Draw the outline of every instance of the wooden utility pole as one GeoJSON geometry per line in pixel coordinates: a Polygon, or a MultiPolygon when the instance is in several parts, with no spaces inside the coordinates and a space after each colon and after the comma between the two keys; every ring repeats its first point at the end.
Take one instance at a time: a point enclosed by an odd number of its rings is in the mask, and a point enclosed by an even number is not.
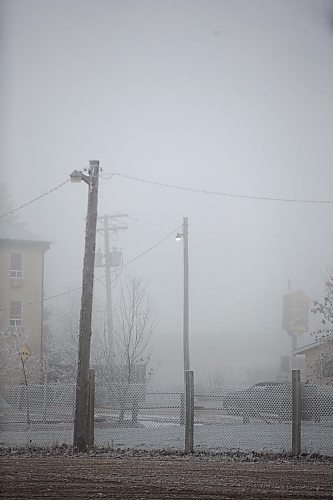
{"type": "Polygon", "coordinates": [[[74,423],[74,432],[73,447],[80,451],[86,451],[89,442],[88,415],[89,377],[91,330],[94,273],[95,251],[96,235],[98,192],[99,168],[99,161],[89,161],[89,176],[77,171],[72,173],[71,179],[84,180],[89,186],[87,215],[86,222],[85,247],[83,267],[82,290],[80,320],[78,361],[76,389],[76,399],[74,423]],[[80,174],[81,179],[78,178],[80,174]]]}
{"type": "Polygon", "coordinates": [[[113,264],[110,249],[110,232],[115,233],[120,230],[127,230],[129,225],[114,223],[109,224],[109,220],[112,221],[119,218],[128,217],[128,214],[122,214],[110,215],[105,215],[97,219],[103,222],[103,226],[96,231],[103,232],[104,238],[104,247],[105,269],[106,304],[107,308],[107,326],[109,345],[110,352],[113,357],[115,353],[114,348],[114,333],[113,322],[112,299],[111,272],[111,268],[113,264]]]}
{"type": "Polygon", "coordinates": [[[109,240],[109,226],[108,215],[104,215],[103,220],[104,224],[103,228],[104,234],[105,260],[105,278],[106,294],[107,316],[107,321],[108,339],[110,351],[112,356],[114,355],[114,344],[113,321],[112,305],[111,284],[111,260],[109,240]]]}

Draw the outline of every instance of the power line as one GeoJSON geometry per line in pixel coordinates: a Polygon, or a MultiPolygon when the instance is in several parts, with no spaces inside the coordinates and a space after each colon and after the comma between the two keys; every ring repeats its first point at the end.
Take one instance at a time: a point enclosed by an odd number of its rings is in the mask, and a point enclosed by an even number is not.
{"type": "Polygon", "coordinates": [[[122,266],[125,267],[137,260],[152,250],[165,241],[170,237],[176,233],[177,231],[181,226],[182,225],[180,225],[171,232],[163,238],[147,249],[129,261],[128,261],[122,266]]]}
{"type": "Polygon", "coordinates": [[[110,180],[113,176],[117,176],[135,181],[154,185],[162,187],[203,194],[224,197],[255,200],[266,201],[290,203],[313,204],[333,204],[333,200],[326,200],[304,199],[289,198],[266,196],[246,195],[241,194],[207,190],[172,184],[136,177],[115,172],[109,174],[103,175],[103,179],[110,180]]]}
{"type": "Polygon", "coordinates": [[[67,180],[58,185],[46,192],[31,200],[30,201],[10,210],[4,214],[0,214],[0,218],[2,218],[12,214],[29,205],[37,201],[53,192],[57,190],[70,181],[70,179],[67,179],[67,180]]]}
{"type": "MultiPolygon", "coordinates": [[[[178,225],[174,230],[158,241],[153,245],[138,255],[121,266],[122,268],[126,267],[134,262],[152,250],[165,241],[177,232],[177,230],[182,226],[178,225]]],[[[65,291],[49,297],[43,298],[42,301],[45,302],[77,291],[81,290],[81,286],[70,290],[65,291]]],[[[23,307],[40,303],[40,301],[32,301],[22,304],[22,308],[23,307]]],[[[103,279],[106,276],[104,275],[93,278],[95,281],[103,279]]],[[[11,306],[6,306],[8,307],[1,308],[0,311],[9,310],[11,306]]],[[[112,283],[118,279],[117,275],[112,281],[112,283]]]]}
{"type": "MultiPolygon", "coordinates": [[[[45,302],[49,300],[75,292],[81,290],[82,287],[81,286],[76,288],[62,292],[52,296],[48,297],[42,299],[42,302],[45,302]]],[[[25,307],[30,305],[39,304],[40,304],[41,301],[29,301],[31,302],[27,302],[21,305],[21,307],[25,307]]],[[[10,310],[10,306],[6,306],[8,307],[0,308],[0,311],[10,310]]],[[[97,279],[103,278],[103,276],[101,277],[96,278],[93,280],[99,280],[97,279]]]]}

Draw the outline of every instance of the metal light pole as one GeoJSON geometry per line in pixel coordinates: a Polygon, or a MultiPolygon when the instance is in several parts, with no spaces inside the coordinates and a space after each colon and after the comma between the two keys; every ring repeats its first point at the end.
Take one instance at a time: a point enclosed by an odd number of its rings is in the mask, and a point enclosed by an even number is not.
{"type": "Polygon", "coordinates": [[[185,372],[190,370],[189,345],[189,270],[188,247],[188,217],[183,217],[183,231],[184,271],[184,301],[183,324],[183,339],[184,347],[183,345],[184,355],[184,368],[185,372]]]}
{"type": "Polygon", "coordinates": [[[183,342],[184,364],[184,400],[183,398],[184,410],[181,408],[181,424],[185,424],[185,453],[193,452],[194,413],[194,375],[190,368],[189,343],[189,268],[188,245],[188,217],[183,217],[183,232],[177,234],[176,239],[183,239],[183,253],[184,275],[184,292],[183,315],[183,342]]]}
{"type": "Polygon", "coordinates": [[[99,161],[90,161],[89,166],[88,175],[76,170],[70,175],[72,182],[79,182],[82,180],[87,183],[89,187],[88,198],[88,203],[86,223],[85,246],[83,270],[80,321],[78,360],[76,390],[76,398],[74,422],[74,431],[73,446],[80,451],[85,451],[89,443],[88,414],[89,378],[90,351],[91,333],[92,306],[93,294],[94,270],[98,196],[99,165],[99,161]]]}
{"type": "Polygon", "coordinates": [[[188,217],[183,217],[183,233],[177,233],[176,238],[178,240],[183,239],[183,254],[184,276],[184,288],[183,311],[183,344],[184,366],[184,381],[186,371],[190,370],[189,343],[189,268],[188,245],[188,217]]]}

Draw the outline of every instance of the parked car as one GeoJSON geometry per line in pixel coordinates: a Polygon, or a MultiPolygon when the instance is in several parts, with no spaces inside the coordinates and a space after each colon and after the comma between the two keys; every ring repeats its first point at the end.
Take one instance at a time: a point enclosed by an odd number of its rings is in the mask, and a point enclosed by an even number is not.
{"type": "MultiPolygon", "coordinates": [[[[292,417],[292,387],[291,382],[261,382],[251,386],[247,389],[230,392],[225,396],[223,406],[227,413],[243,416],[244,421],[249,421],[249,417],[276,418],[280,420],[290,420],[292,417]]],[[[303,420],[319,420],[324,417],[333,417],[333,386],[323,386],[307,384],[301,384],[301,415],[303,420]]]]}
{"type": "Polygon", "coordinates": [[[325,385],[303,384],[302,389],[301,407],[303,420],[320,420],[324,418],[333,418],[333,385],[325,385]]]}
{"type": "Polygon", "coordinates": [[[7,402],[0,394],[0,425],[5,417],[6,412],[11,409],[11,405],[7,403],[7,402]]]}
{"type": "Polygon", "coordinates": [[[6,410],[11,408],[10,404],[8,404],[6,400],[0,395],[0,411],[6,410]]]}
{"type": "Polygon", "coordinates": [[[291,403],[292,399],[291,392],[291,384],[287,382],[262,382],[251,386],[244,390],[235,391],[228,393],[225,397],[223,407],[229,413],[243,416],[244,421],[248,421],[250,417],[254,417],[275,416],[280,419],[291,419],[291,403]]]}

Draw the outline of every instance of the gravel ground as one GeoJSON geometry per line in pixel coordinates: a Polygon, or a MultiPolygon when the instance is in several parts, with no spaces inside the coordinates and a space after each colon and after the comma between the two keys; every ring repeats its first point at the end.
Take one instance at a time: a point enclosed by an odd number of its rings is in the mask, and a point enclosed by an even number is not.
{"type": "Polygon", "coordinates": [[[111,499],[227,499],[275,499],[279,498],[308,499],[327,499],[333,497],[333,459],[311,456],[295,458],[286,455],[234,454],[217,455],[201,454],[186,456],[178,454],[126,451],[111,452],[103,450],[88,454],[74,454],[72,450],[64,448],[53,450],[12,450],[7,448],[0,450],[0,468],[2,473],[0,480],[0,498],[13,499],[57,499],[61,498],[82,499],[104,498],[111,499]]]}

